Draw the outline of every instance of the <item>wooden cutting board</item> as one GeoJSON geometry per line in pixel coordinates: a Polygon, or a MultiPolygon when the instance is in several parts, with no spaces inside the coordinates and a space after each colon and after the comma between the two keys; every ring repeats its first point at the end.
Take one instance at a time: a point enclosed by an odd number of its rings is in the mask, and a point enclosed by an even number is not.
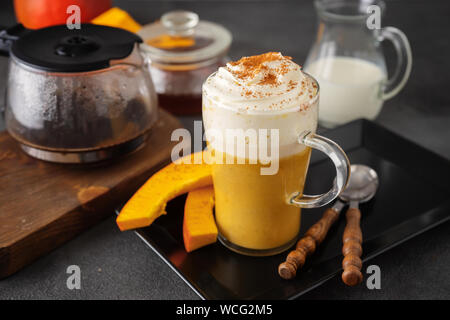
{"type": "Polygon", "coordinates": [[[114,213],[115,208],[129,198],[150,175],[170,161],[171,150],[174,144],[170,139],[172,131],[182,126],[174,117],[161,110],[159,120],[153,129],[145,145],[139,150],[102,165],[92,165],[88,166],[53,164],[31,158],[21,151],[17,143],[5,132],[0,134],[0,279],[14,273],[40,256],[48,252],[72,238],[82,231],[114,213]]]}

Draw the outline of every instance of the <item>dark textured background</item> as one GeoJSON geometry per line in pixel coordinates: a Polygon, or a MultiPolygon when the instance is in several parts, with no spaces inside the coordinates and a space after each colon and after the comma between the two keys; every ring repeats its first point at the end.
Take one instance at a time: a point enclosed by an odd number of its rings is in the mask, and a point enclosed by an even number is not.
{"type": "MultiPolygon", "coordinates": [[[[0,298],[7,299],[192,299],[198,298],[180,278],[131,232],[120,233],[112,217],[10,277],[0,281],[0,298]],[[66,287],[66,267],[73,264],[80,265],[82,273],[82,289],[70,291],[66,287]]],[[[450,2],[446,0],[435,1],[415,0],[387,1],[387,12],[382,24],[398,27],[406,33],[411,43],[414,62],[410,80],[401,93],[387,103],[376,121],[396,132],[450,159],[450,47],[449,35],[450,27],[450,2]]],[[[230,58],[277,50],[293,57],[300,64],[304,61],[315,36],[316,22],[312,1],[149,1],[113,1],[131,13],[141,24],[153,21],[169,10],[181,8],[197,12],[202,19],[214,21],[224,25],[233,33],[234,38],[230,54],[230,58]]],[[[346,288],[338,277],[301,297],[308,299],[450,299],[450,223],[446,223],[407,242],[372,260],[371,264],[379,265],[382,272],[382,289],[371,291],[362,286],[355,288],[346,288]]],[[[11,25],[15,23],[11,0],[1,0],[0,5],[0,25],[11,25]]],[[[3,95],[6,72],[7,59],[0,57],[0,91],[3,95]]],[[[192,127],[192,120],[199,117],[182,118],[182,122],[188,127],[192,127]]],[[[392,48],[385,46],[387,56],[392,59],[392,48]]],[[[0,117],[0,129],[5,128],[0,117]]]]}

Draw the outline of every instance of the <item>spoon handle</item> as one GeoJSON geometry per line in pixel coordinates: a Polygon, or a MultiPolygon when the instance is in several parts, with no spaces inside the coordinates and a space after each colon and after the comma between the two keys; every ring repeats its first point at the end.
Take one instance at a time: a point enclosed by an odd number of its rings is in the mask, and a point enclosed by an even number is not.
{"type": "Polygon", "coordinates": [[[309,228],[304,237],[300,239],[297,243],[296,249],[290,252],[287,257],[285,262],[281,263],[278,268],[278,272],[281,277],[285,279],[291,279],[295,277],[297,270],[303,266],[307,256],[308,256],[315,252],[316,248],[325,238],[330,227],[337,219],[340,211],[333,208],[329,208],[324,213],[322,217],[319,221],[309,228]]]}
{"type": "Polygon", "coordinates": [[[361,211],[357,208],[349,208],[346,213],[346,226],[343,235],[343,246],[342,251],[344,258],[342,262],[342,266],[344,270],[342,274],[342,279],[345,284],[349,286],[354,286],[362,282],[363,277],[361,272],[362,264],[361,256],[362,254],[362,232],[360,227],[361,211]]]}

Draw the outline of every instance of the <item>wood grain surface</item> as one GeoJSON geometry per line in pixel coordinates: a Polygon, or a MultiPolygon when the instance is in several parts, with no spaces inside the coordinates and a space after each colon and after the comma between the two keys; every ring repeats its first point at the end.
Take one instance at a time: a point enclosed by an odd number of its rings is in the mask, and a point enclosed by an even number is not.
{"type": "Polygon", "coordinates": [[[169,161],[172,147],[177,142],[171,142],[171,131],[182,126],[174,117],[161,110],[159,120],[151,132],[146,144],[139,150],[106,163],[90,165],[67,165],[47,163],[30,157],[21,151],[19,146],[6,132],[0,133],[0,279],[14,273],[40,256],[50,251],[106,217],[113,214],[114,208],[129,198],[134,192],[150,175],[169,161]]]}
{"type": "Polygon", "coordinates": [[[291,251],[288,255],[285,261],[280,264],[278,268],[278,272],[281,277],[286,280],[294,278],[296,276],[298,269],[302,268],[306,260],[306,258],[314,253],[318,245],[320,245],[325,238],[330,228],[339,217],[339,212],[332,208],[325,209],[325,211],[321,219],[309,228],[304,237],[297,242],[296,249],[291,251]]]}
{"type": "Polygon", "coordinates": [[[341,277],[344,283],[350,286],[354,286],[362,282],[363,276],[361,272],[362,264],[361,256],[362,254],[362,246],[363,238],[360,225],[361,213],[358,208],[349,208],[346,213],[346,226],[343,235],[343,244],[342,253],[344,256],[342,263],[343,272],[341,277]]]}

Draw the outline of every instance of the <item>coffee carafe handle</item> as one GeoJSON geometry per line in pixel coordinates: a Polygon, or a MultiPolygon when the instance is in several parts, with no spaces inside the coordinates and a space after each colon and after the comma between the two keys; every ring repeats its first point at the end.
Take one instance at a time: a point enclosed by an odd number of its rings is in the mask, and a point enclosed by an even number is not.
{"type": "Polygon", "coordinates": [[[334,180],[332,188],[326,193],[318,195],[306,195],[296,192],[290,196],[289,203],[298,207],[305,208],[314,208],[323,206],[329,203],[335,199],[347,185],[350,174],[350,163],[345,153],[341,148],[341,147],[331,140],[319,135],[313,133],[309,131],[302,132],[298,139],[299,143],[320,151],[326,154],[331,159],[335,166],[336,170],[336,177],[334,180]]]}
{"type": "Polygon", "coordinates": [[[383,89],[382,95],[382,99],[385,100],[392,98],[404,87],[409,77],[412,66],[412,54],[409,42],[405,34],[400,30],[394,27],[386,27],[379,30],[378,41],[390,40],[393,44],[397,55],[397,64],[393,76],[389,79],[387,81],[383,89]]]}
{"type": "Polygon", "coordinates": [[[28,32],[29,32],[29,29],[26,29],[22,24],[18,24],[8,28],[0,27],[0,55],[7,56],[9,56],[9,52],[11,48],[13,42],[17,40],[23,35],[28,32]]]}

